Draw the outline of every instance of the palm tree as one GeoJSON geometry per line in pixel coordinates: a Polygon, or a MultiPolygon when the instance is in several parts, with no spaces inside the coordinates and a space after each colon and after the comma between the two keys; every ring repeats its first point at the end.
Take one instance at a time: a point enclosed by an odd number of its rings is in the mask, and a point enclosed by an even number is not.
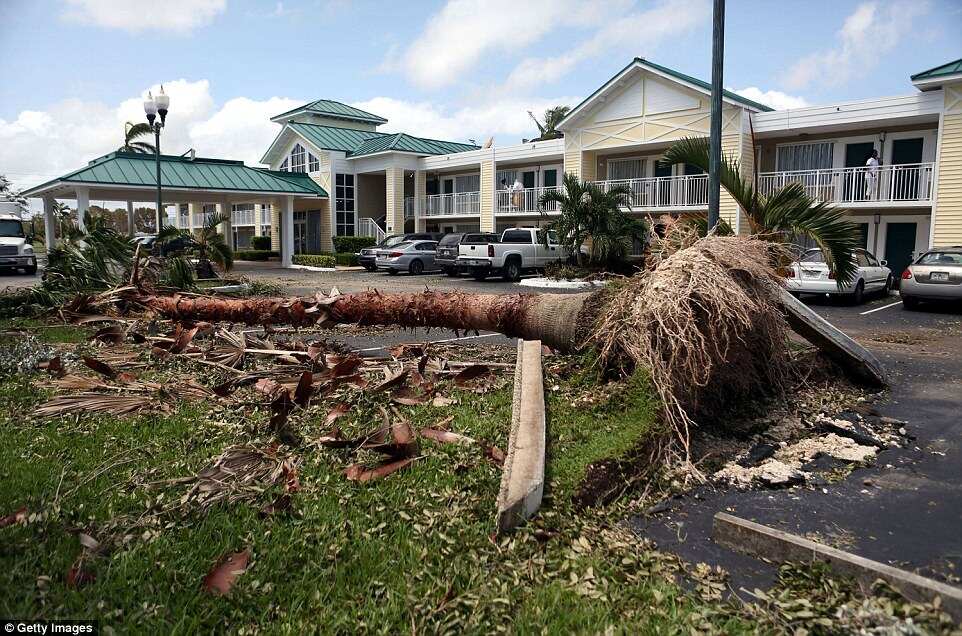
{"type": "MultiPolygon", "coordinates": [[[[233,264],[233,252],[225,236],[218,232],[218,227],[230,218],[227,213],[216,213],[209,216],[196,235],[192,235],[189,230],[184,230],[171,226],[164,226],[158,234],[157,242],[162,245],[167,244],[178,238],[187,238],[197,251],[197,262],[195,270],[198,278],[214,278],[216,274],[213,268],[213,263],[225,271],[229,271],[233,264]]],[[[172,257],[170,266],[177,274],[183,276],[186,261],[179,263],[175,262],[182,257],[172,257]]]]}
{"type": "MultiPolygon", "coordinates": [[[[752,183],[740,177],[738,160],[724,155],[720,168],[720,183],[742,209],[748,221],[750,233],[778,242],[787,243],[797,236],[807,236],[814,240],[821,249],[840,286],[854,280],[857,267],[853,252],[858,246],[857,227],[845,218],[846,211],[829,204],[815,201],[799,183],[790,183],[768,195],[763,195],[755,189],[752,183]]],[[[674,143],[665,153],[661,160],[664,165],[683,164],[694,165],[707,172],[709,168],[709,140],[705,138],[684,138],[674,143]]]]}
{"type": "Polygon", "coordinates": [[[127,122],[125,125],[125,131],[124,144],[117,151],[146,154],[152,154],[156,152],[155,146],[147,141],[137,140],[145,136],[149,137],[153,132],[149,124],[145,123],[137,123],[127,122]]]}
{"type": "MultiPolygon", "coordinates": [[[[539,200],[542,218],[548,221],[546,228],[556,233],[561,244],[575,254],[579,264],[583,266],[585,255],[583,249],[584,243],[590,239],[589,261],[596,263],[611,263],[624,258],[629,250],[631,239],[644,236],[645,228],[644,223],[629,216],[623,209],[627,205],[631,190],[625,185],[604,189],[593,183],[579,180],[576,175],[568,173],[563,176],[563,189],[546,191],[539,200]],[[557,203],[558,214],[549,216],[547,208],[550,203],[557,203]]],[[[547,232],[543,240],[547,241],[547,232]]]]}
{"type": "Polygon", "coordinates": [[[539,129],[540,137],[529,141],[540,141],[561,138],[564,134],[556,128],[570,111],[570,107],[566,106],[556,106],[545,111],[543,117],[543,123],[539,121],[535,115],[530,111],[527,112],[539,129]]]}

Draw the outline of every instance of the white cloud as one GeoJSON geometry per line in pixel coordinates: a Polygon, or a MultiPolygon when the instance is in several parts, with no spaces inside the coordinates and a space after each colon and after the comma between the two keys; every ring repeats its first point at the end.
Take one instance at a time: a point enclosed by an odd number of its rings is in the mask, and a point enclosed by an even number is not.
{"type": "Polygon", "coordinates": [[[530,138],[537,136],[537,129],[527,114],[528,109],[541,114],[545,109],[561,104],[576,104],[579,98],[572,97],[517,99],[508,99],[450,110],[441,109],[429,102],[411,102],[385,97],[377,97],[367,101],[351,104],[361,109],[381,115],[389,120],[389,124],[383,127],[384,131],[401,131],[420,136],[465,142],[473,138],[480,144],[490,136],[495,137],[499,144],[519,143],[522,137],[530,138]]]}
{"type": "Polygon", "coordinates": [[[632,55],[647,55],[664,41],[690,30],[711,16],[710,8],[706,0],[668,0],[653,8],[616,17],[606,22],[590,37],[558,56],[544,58],[530,57],[523,60],[511,71],[502,89],[505,93],[523,90],[558,80],[573,70],[576,65],[601,56],[607,52],[622,49],[632,49],[632,55]]]}
{"type": "Polygon", "coordinates": [[[538,41],[560,26],[593,27],[611,20],[628,5],[627,0],[598,0],[588,3],[572,0],[448,0],[444,7],[429,19],[423,31],[414,38],[412,44],[399,54],[391,50],[381,70],[399,70],[416,84],[425,88],[438,88],[458,82],[477,64],[492,54],[517,52],[538,41]]]}
{"type": "Polygon", "coordinates": [[[67,6],[63,14],[66,19],[109,29],[119,29],[135,33],[148,30],[165,31],[184,34],[209,23],[219,14],[226,10],[227,0],[164,0],[160,2],[153,0],[65,0],[67,6]]]}
{"type": "Polygon", "coordinates": [[[883,54],[893,49],[904,36],[912,34],[914,19],[928,11],[929,7],[927,0],[900,0],[883,4],[876,2],[863,2],[845,20],[841,29],[836,35],[838,42],[834,47],[813,53],[799,60],[789,69],[785,84],[790,90],[797,90],[807,87],[816,82],[831,85],[838,85],[849,81],[859,73],[865,73],[879,64],[883,54]]]}
{"type": "MultiPolygon", "coordinates": [[[[0,120],[0,172],[8,175],[18,188],[29,187],[79,168],[92,159],[112,151],[122,144],[125,121],[139,122],[144,120],[141,96],[126,99],[115,105],[71,99],[63,100],[43,110],[21,111],[13,121],[0,120]],[[76,125],[77,113],[83,113],[83,125],[76,125]]],[[[165,83],[165,89],[171,98],[171,106],[162,138],[162,149],[165,154],[180,154],[193,147],[200,156],[245,160],[249,165],[256,165],[279,129],[268,117],[291,109],[304,101],[276,97],[259,101],[243,97],[231,99],[217,107],[207,80],[191,81],[181,79],[165,83]]]]}
{"type": "Polygon", "coordinates": [[[774,90],[764,91],[757,87],[751,86],[743,89],[734,89],[734,92],[749,99],[769,106],[777,110],[781,110],[805,107],[810,104],[802,97],[790,95],[780,91],[774,90]]]}

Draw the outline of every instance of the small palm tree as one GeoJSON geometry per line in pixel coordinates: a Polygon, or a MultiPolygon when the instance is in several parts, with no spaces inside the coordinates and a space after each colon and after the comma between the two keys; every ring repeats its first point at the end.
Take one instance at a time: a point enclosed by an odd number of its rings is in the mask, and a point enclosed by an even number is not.
{"type": "MultiPolygon", "coordinates": [[[[738,161],[724,156],[720,168],[720,183],[745,212],[752,234],[766,236],[777,242],[787,243],[797,236],[807,236],[814,240],[821,249],[840,286],[853,281],[857,267],[853,252],[858,246],[858,228],[845,218],[845,210],[826,203],[816,202],[799,183],[791,183],[767,195],[759,193],[750,181],[741,178],[738,161]]],[[[684,138],[674,143],[665,153],[661,160],[664,165],[683,164],[694,165],[707,172],[709,168],[709,141],[705,138],[684,138]]]]}
{"type": "Polygon", "coordinates": [[[540,141],[561,138],[564,134],[556,128],[571,109],[567,106],[558,106],[545,110],[543,117],[543,123],[529,110],[528,114],[535,123],[539,130],[540,136],[529,141],[540,141]]]}
{"type": "Polygon", "coordinates": [[[125,152],[147,154],[152,154],[156,152],[155,146],[147,141],[140,141],[139,139],[145,136],[149,137],[153,132],[149,124],[145,123],[137,123],[127,122],[125,125],[125,131],[124,144],[117,150],[125,152]]]}
{"type": "MultiPolygon", "coordinates": [[[[177,238],[188,238],[197,251],[197,262],[195,270],[198,278],[212,278],[216,276],[213,266],[215,264],[225,271],[230,271],[233,264],[233,252],[225,236],[218,232],[218,227],[230,217],[225,213],[216,213],[209,216],[197,234],[193,235],[188,230],[184,230],[171,226],[164,226],[158,234],[157,241],[160,245],[169,244],[177,238]]],[[[185,270],[184,263],[176,263],[177,259],[183,260],[182,257],[172,257],[171,269],[182,275],[185,270]]]]}
{"type": "MultiPolygon", "coordinates": [[[[539,200],[542,218],[547,221],[546,229],[556,232],[559,242],[576,256],[579,265],[584,265],[585,257],[583,246],[590,239],[589,261],[596,263],[611,263],[624,258],[629,251],[632,239],[643,237],[645,232],[644,223],[631,217],[624,210],[631,192],[627,186],[617,186],[606,190],[593,183],[580,180],[576,175],[568,173],[563,176],[563,189],[546,191],[539,200]],[[557,204],[559,214],[548,216],[547,207],[553,203],[557,204]]],[[[547,231],[542,239],[547,242],[547,231]]]]}

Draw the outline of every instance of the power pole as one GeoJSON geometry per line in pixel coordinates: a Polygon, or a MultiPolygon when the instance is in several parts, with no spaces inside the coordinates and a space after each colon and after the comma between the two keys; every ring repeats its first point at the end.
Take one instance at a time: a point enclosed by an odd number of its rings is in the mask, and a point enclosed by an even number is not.
{"type": "Polygon", "coordinates": [[[719,222],[720,184],[722,114],[723,69],[724,49],[724,26],[725,0],[714,0],[713,17],[712,61],[712,81],[710,135],[708,231],[711,232],[719,222]]]}

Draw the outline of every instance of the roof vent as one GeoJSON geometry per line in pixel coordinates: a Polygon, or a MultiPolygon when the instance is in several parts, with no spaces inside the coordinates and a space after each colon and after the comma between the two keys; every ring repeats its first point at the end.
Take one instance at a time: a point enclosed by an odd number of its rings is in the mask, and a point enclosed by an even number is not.
{"type": "Polygon", "coordinates": [[[195,161],[196,157],[196,153],[195,149],[191,148],[190,149],[181,155],[181,157],[186,157],[191,162],[195,161]]]}

